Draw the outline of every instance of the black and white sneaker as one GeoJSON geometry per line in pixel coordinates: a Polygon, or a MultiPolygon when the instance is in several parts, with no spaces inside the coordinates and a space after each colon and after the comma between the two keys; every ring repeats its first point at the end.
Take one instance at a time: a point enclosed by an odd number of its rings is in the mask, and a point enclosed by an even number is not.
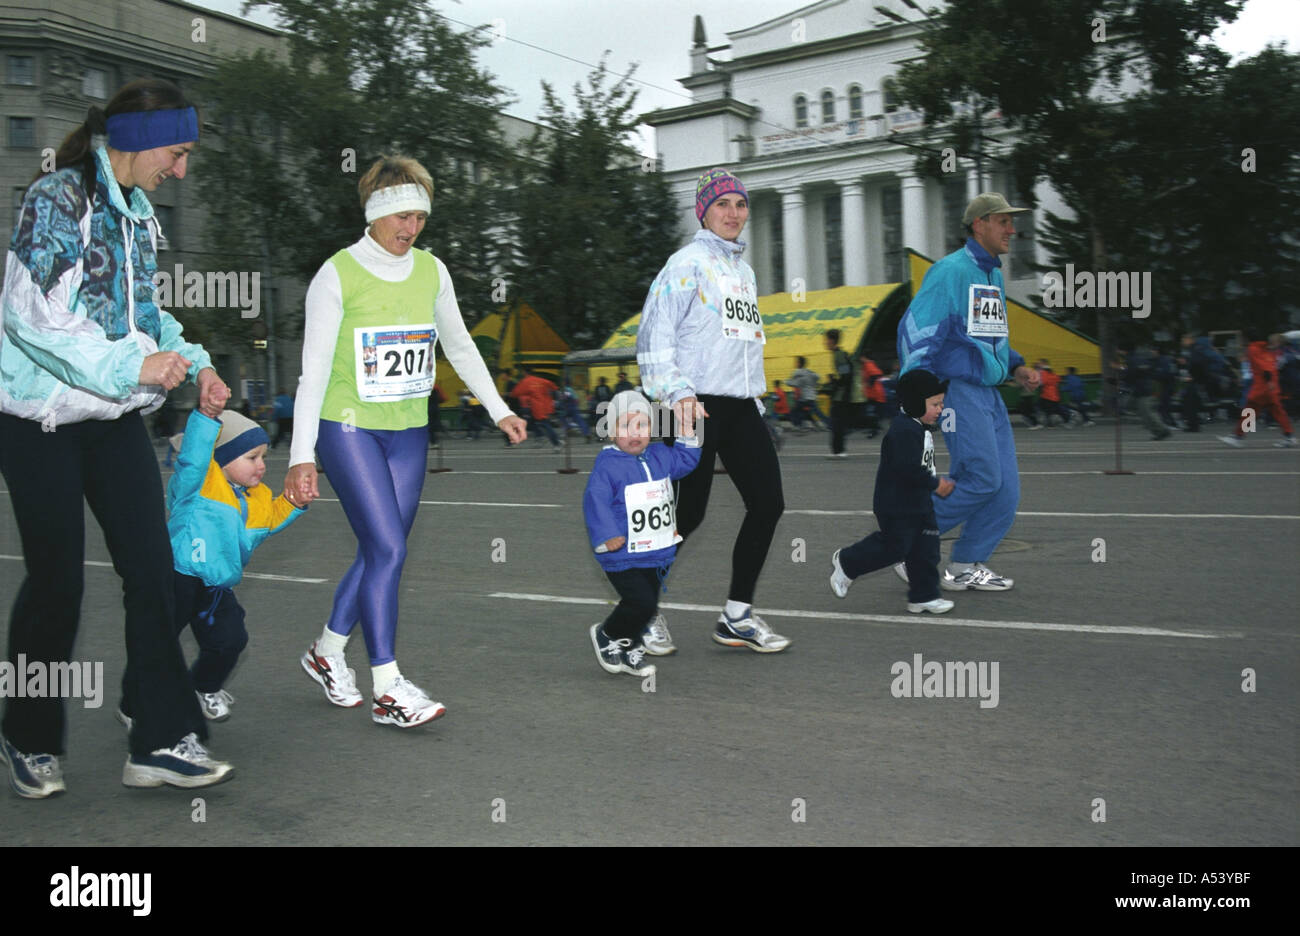
{"type": "Polygon", "coordinates": [[[44,798],[66,791],[58,757],[50,754],[26,754],[17,750],[7,739],[0,735],[0,759],[7,765],[10,784],[15,793],[24,798],[44,798]]]}
{"type": "Polygon", "coordinates": [[[159,749],[145,756],[129,755],[124,766],[122,783],[127,787],[150,788],[166,784],[182,788],[195,788],[208,786],[230,779],[233,775],[233,767],[228,763],[215,760],[199,741],[195,733],[190,733],[169,749],[159,749]]]}
{"type": "Polygon", "coordinates": [[[446,713],[446,706],[433,700],[420,688],[400,675],[382,696],[372,695],[372,719],[375,723],[407,728],[416,727],[441,717],[446,713]]]}
{"type": "Polygon", "coordinates": [[[1014,586],[1014,580],[999,575],[980,563],[975,563],[971,568],[955,576],[945,567],[939,583],[944,589],[952,591],[977,590],[984,591],[1008,591],[1014,586]]]}
{"type": "Polygon", "coordinates": [[[724,611],[720,616],[713,635],[714,641],[722,645],[732,647],[747,647],[757,652],[769,653],[782,651],[790,645],[791,640],[774,632],[751,608],[747,616],[736,620],[729,618],[724,611]]]}
{"type": "Polygon", "coordinates": [[[612,639],[604,630],[602,624],[596,623],[590,629],[592,642],[599,664],[607,673],[616,674],[620,672],[642,677],[654,674],[657,668],[646,659],[646,647],[639,641],[635,642],[629,638],[612,639]]]}

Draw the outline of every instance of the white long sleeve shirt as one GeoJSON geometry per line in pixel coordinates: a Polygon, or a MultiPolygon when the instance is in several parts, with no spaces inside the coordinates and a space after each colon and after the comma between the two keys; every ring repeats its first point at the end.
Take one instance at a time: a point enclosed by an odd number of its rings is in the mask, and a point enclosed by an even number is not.
{"type": "MultiPolygon", "coordinates": [[[[301,377],[295,403],[290,465],[313,463],[321,411],[344,315],[338,273],[332,262],[326,262],[313,279],[307,291],[301,377]]],[[[440,287],[434,302],[434,319],[439,341],[448,360],[470,390],[484,404],[494,424],[512,413],[498,392],[489,372],[462,319],[451,278],[443,262],[435,257],[440,287]]],[[[384,249],[368,233],[346,250],[368,271],[386,282],[400,283],[413,273],[414,258],[409,251],[399,257],[384,249]]]]}

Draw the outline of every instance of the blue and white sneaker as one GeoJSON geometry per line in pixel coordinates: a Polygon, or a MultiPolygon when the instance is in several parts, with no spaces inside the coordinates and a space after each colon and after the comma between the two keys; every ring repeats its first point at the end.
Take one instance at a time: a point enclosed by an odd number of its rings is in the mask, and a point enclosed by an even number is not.
{"type": "Polygon", "coordinates": [[[14,791],[22,798],[44,798],[66,791],[58,757],[50,754],[24,754],[18,750],[0,734],[0,759],[7,764],[10,784],[14,791]]]}
{"type": "Polygon", "coordinates": [[[713,635],[714,641],[722,645],[732,647],[747,647],[757,652],[767,653],[778,652],[787,648],[791,643],[790,639],[775,633],[751,608],[745,617],[738,619],[730,619],[724,611],[720,616],[713,635]]]}
{"type": "Polygon", "coordinates": [[[233,775],[233,765],[213,759],[194,733],[190,733],[169,749],[159,749],[146,756],[129,755],[124,766],[122,782],[126,787],[151,788],[166,784],[182,788],[195,788],[209,786],[230,779],[233,775]]]}
{"type": "Polygon", "coordinates": [[[1014,580],[999,575],[980,563],[975,563],[972,568],[954,576],[946,566],[940,579],[941,588],[952,591],[976,590],[985,591],[1008,591],[1014,586],[1014,580]]]}
{"type": "Polygon", "coordinates": [[[590,629],[591,640],[596,653],[599,665],[607,672],[614,674],[622,672],[641,677],[652,675],[657,671],[656,666],[646,660],[646,647],[640,642],[635,643],[629,638],[612,638],[605,632],[601,623],[596,623],[590,629]]]}

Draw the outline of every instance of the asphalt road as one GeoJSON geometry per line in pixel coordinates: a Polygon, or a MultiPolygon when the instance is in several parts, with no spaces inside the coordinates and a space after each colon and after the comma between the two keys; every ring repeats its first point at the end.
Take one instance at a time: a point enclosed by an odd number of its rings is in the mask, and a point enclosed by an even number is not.
{"type": "MultiPolygon", "coordinates": [[[[372,724],[367,710],[331,707],[297,661],[321,627],[356,546],[338,503],[326,499],[256,553],[248,578],[236,591],[247,610],[251,642],[228,687],[237,699],[232,720],[213,727],[212,751],[237,766],[233,781],[201,792],[128,790],[119,784],[126,739],[112,716],[123,660],[120,585],[110,567],[89,565],[77,659],[103,662],[107,690],[98,709],[73,702],[65,770],[69,793],[38,803],[0,792],[0,839],[7,844],[929,844],[1220,845],[1297,844],[1297,608],[1300,604],[1300,450],[1274,450],[1265,432],[1239,452],[1217,442],[1213,430],[1154,443],[1129,425],[1123,461],[1135,476],[1101,475],[1115,463],[1113,429],[1016,431],[1023,485],[1020,517],[990,566],[1017,581],[1011,593],[962,593],[947,617],[908,615],[903,585],[889,571],[860,579],[842,602],[828,589],[829,553],[875,528],[869,511],[878,444],[854,435],[848,460],[827,461],[825,434],[790,437],[781,455],[787,507],[758,590],[757,610],[795,643],[781,655],[718,647],[708,638],[728,581],[730,547],[742,515],[738,494],[719,476],[707,519],[680,558],[663,599],[680,652],[660,663],[652,693],[635,678],[599,670],[586,633],[615,596],[585,546],[580,497],[597,445],[574,445],[575,476],[554,473],[562,462],[546,445],[506,451],[496,440],[446,442],[447,474],[429,475],[403,578],[397,655],[404,673],[449,707],[447,717],[411,732],[372,724]],[[997,706],[976,698],[896,698],[894,667],[923,660],[997,664],[997,706]]],[[[0,499],[0,604],[9,605],[23,572],[8,498],[0,499]]],[[[348,651],[363,693],[371,686],[359,632],[348,651]]],[[[88,515],[87,560],[107,562],[103,541],[88,515]]],[[[273,453],[270,479],[283,478],[287,446],[273,453]]]]}

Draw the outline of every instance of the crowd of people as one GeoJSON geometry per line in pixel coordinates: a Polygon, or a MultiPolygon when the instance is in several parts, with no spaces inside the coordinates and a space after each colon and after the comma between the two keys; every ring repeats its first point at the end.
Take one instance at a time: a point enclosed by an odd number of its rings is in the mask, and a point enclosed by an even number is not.
{"type": "MultiPolygon", "coordinates": [[[[1012,379],[1053,418],[1088,417],[1075,369],[1061,382],[1045,359],[1031,365],[1010,346],[1001,269],[1019,211],[997,193],[979,194],[964,211],[965,244],[931,268],[898,325],[895,363],[853,357],[834,328],[823,335],[831,371],[816,375],[801,356],[785,381],[767,385],[755,274],[742,255],[750,203],[743,182],[724,169],[709,170],[696,183],[696,236],[668,259],[648,290],[636,343],[641,390],[622,372],[613,388],[602,376],[585,401],[537,372],[510,373],[500,390],[466,329],[446,264],[415,245],[432,212],[434,181],[419,161],[395,155],[376,159],[356,186],[366,226],[322,265],[307,290],[302,365],[295,396],[282,389],[271,405],[272,432],[228,405],[230,392],[201,346],[185,341],[180,325],[153,298],[159,228],[147,195],[170,178],[183,179],[200,130],[197,111],[174,84],[151,78],[128,84],[62,143],[54,171],[38,175],[25,194],[7,261],[0,347],[0,459],[23,549],[25,575],[9,617],[9,658],[68,664],[77,635],[83,589],[84,499],[100,526],[123,589],[126,655],[118,718],[128,730],[124,785],[196,788],[228,780],[235,770],[207,749],[208,723],[229,719],[235,699],[225,685],[250,636],[235,591],[257,545],[309,513],[325,473],[356,541],[355,557],[339,578],[329,617],[305,642],[299,666],[334,707],[367,707],[373,722],[406,730],[440,718],[448,710],[397,665],[401,578],[443,401],[433,360],[438,345],[466,386],[458,401],[468,433],[498,429],[509,447],[533,435],[559,445],[554,425],[608,442],[597,457],[582,500],[592,554],[620,599],[611,614],[588,632],[603,670],[645,676],[678,648],[657,599],[675,565],[696,555],[719,459],[745,505],[710,637],[719,645],[774,655],[793,645],[756,611],[759,583],[786,501],[771,421],[828,430],[832,458],[844,459],[847,433],[887,426],[874,495],[877,530],[832,553],[830,587],[842,599],[855,578],[890,565],[908,585],[907,610],[942,614],[954,606],[940,591],[1007,591],[1014,581],[986,566],[1014,521],[1020,492],[1015,443],[998,387],[1012,379]],[[144,419],[186,380],[198,387],[166,493],[144,419]],[[267,450],[288,439],[289,469],[278,493],[264,482],[267,450]],[[369,666],[369,693],[363,695],[346,649],[359,626],[369,666]],[[651,401],[672,411],[671,434],[652,438],[651,401]],[[952,464],[946,478],[936,472],[932,432],[942,432],[952,464]],[[188,626],[201,649],[188,668],[177,637],[188,626]],[[940,536],[957,526],[963,530],[941,568],[940,536]]],[[[1230,395],[1276,420],[1294,445],[1285,405],[1295,401],[1296,349],[1275,337],[1250,344],[1248,385],[1235,389],[1231,370],[1204,337],[1189,336],[1169,364],[1139,348],[1126,364],[1145,421],[1164,420],[1156,382],[1182,383],[1185,430],[1197,431],[1204,394],[1230,395]]],[[[26,799],[63,792],[67,700],[29,695],[5,699],[0,748],[12,789],[26,799]]],[[[166,409],[160,421],[170,435],[175,415],[166,409]]],[[[1229,442],[1240,445],[1244,416],[1229,442]]]]}

